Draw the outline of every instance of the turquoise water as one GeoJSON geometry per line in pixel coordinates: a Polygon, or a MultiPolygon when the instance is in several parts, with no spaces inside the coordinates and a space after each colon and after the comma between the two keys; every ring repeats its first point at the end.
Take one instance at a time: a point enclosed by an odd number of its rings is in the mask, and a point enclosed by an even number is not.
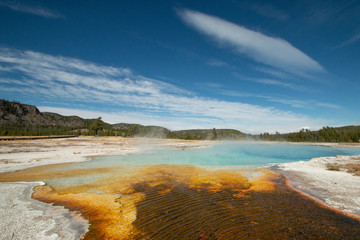
{"type": "MultiPolygon", "coordinates": [[[[131,172],[135,168],[142,165],[172,164],[177,165],[190,165],[204,167],[224,167],[247,166],[251,165],[250,167],[281,163],[300,161],[307,161],[317,157],[344,155],[360,155],[360,147],[348,148],[315,146],[309,145],[276,144],[254,143],[220,143],[205,148],[189,150],[172,150],[164,148],[153,149],[145,153],[120,156],[104,156],[98,157],[90,161],[72,164],[65,167],[54,168],[53,171],[59,171],[75,169],[84,169],[110,167],[114,166],[123,165],[128,166],[121,171],[127,171],[131,172]]],[[[106,177],[109,173],[100,173],[82,176],[77,176],[64,178],[48,179],[46,183],[60,187],[65,187],[73,185],[91,184],[102,178],[106,177]]]]}
{"type": "Polygon", "coordinates": [[[140,165],[170,164],[181,165],[208,166],[227,166],[250,165],[265,165],[277,163],[281,163],[299,161],[307,161],[313,158],[326,156],[347,155],[360,155],[360,147],[349,148],[341,147],[329,147],[309,145],[277,144],[253,143],[223,143],[221,144],[216,144],[212,146],[204,148],[191,150],[181,150],[155,149],[147,153],[121,156],[105,156],[99,157],[91,161],[78,164],[73,168],[89,168],[106,167],[123,164],[140,165]]]}

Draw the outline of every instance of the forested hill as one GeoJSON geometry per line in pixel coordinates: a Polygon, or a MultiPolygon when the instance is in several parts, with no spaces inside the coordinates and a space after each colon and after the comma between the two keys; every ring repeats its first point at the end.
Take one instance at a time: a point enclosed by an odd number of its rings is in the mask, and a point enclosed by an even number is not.
{"type": "Polygon", "coordinates": [[[299,132],[283,134],[275,133],[277,134],[271,134],[267,133],[261,134],[256,137],[261,140],[274,141],[278,141],[301,142],[351,142],[358,143],[360,139],[360,126],[355,126],[333,127],[328,127],[328,126],[316,131],[312,131],[305,129],[300,130],[299,132]]]}
{"type": "Polygon", "coordinates": [[[212,128],[214,129],[197,129],[187,130],[173,131],[172,134],[173,134],[175,138],[187,139],[202,140],[200,139],[221,140],[246,140],[247,138],[251,138],[251,136],[237,130],[231,129],[218,129],[212,128]]]}
{"type": "Polygon", "coordinates": [[[103,122],[101,118],[95,119],[86,119],[76,116],[63,116],[55,113],[41,112],[35,106],[23,104],[0,99],[0,136],[13,136],[66,135],[90,135],[136,137],[144,137],[167,138],[195,140],[255,140],[278,141],[303,142],[359,142],[360,136],[360,126],[332,127],[324,127],[317,131],[302,130],[295,133],[280,134],[280,133],[273,134],[265,133],[258,135],[254,135],[246,134],[237,130],[229,129],[198,129],[175,131],[171,131],[166,128],[158,126],[145,126],[138,124],[130,124],[126,123],[110,124],[103,122]]]}
{"type": "Polygon", "coordinates": [[[64,135],[68,134],[85,135],[117,136],[130,137],[146,137],[182,139],[213,140],[217,139],[221,140],[226,139],[235,140],[242,139],[249,136],[239,131],[230,129],[199,129],[193,130],[171,131],[166,128],[158,126],[145,126],[138,124],[130,124],[126,123],[110,124],[103,122],[101,118],[95,119],[86,119],[76,116],[63,116],[55,113],[41,112],[35,106],[23,104],[18,102],[12,102],[5,100],[0,100],[0,135],[5,136],[13,136],[64,135]]]}
{"type": "Polygon", "coordinates": [[[70,127],[79,127],[85,125],[85,120],[77,116],[64,116],[54,113],[45,112],[43,113],[39,111],[39,109],[32,105],[22,104],[18,102],[12,102],[1,99],[0,102],[0,126],[39,126],[39,125],[70,127]]]}
{"type": "Polygon", "coordinates": [[[74,134],[73,129],[82,129],[87,127],[93,122],[76,116],[63,116],[55,113],[41,112],[34,106],[0,99],[0,136],[25,136],[56,135],[61,135],[74,134]]]}

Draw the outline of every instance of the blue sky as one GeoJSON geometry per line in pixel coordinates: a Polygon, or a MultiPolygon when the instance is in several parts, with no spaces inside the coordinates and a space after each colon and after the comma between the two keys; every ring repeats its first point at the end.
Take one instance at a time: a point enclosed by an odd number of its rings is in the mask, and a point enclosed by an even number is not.
{"type": "Polygon", "coordinates": [[[137,1],[16,1],[0,0],[0,97],[38,106],[40,110],[91,118],[102,116],[105,121],[112,123],[123,122],[165,126],[173,130],[196,128],[232,128],[248,133],[297,131],[303,128],[317,129],[327,126],[360,125],[360,60],[360,1],[245,1],[137,1]]]}

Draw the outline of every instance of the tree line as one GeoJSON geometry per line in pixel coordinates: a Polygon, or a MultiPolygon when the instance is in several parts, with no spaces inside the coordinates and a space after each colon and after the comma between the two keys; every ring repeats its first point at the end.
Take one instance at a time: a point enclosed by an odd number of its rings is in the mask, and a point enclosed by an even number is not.
{"type": "Polygon", "coordinates": [[[4,125],[0,127],[0,136],[39,136],[62,135],[104,136],[141,137],[170,138],[174,139],[197,140],[221,140],[225,139],[234,140],[244,140],[277,141],[300,142],[339,142],[360,143],[360,126],[353,126],[336,128],[330,127],[324,127],[317,131],[311,131],[307,129],[303,129],[298,132],[283,134],[278,133],[272,134],[266,132],[259,135],[240,135],[235,131],[236,135],[230,130],[217,129],[201,130],[194,130],[172,131],[164,128],[153,126],[144,126],[136,124],[129,124],[129,127],[122,129],[117,129],[102,121],[100,116],[98,119],[87,120],[85,125],[81,127],[50,126],[38,125],[29,126],[13,125],[4,125]]]}
{"type": "Polygon", "coordinates": [[[317,131],[311,131],[307,129],[303,129],[298,132],[294,133],[283,134],[277,133],[273,134],[265,133],[259,135],[259,140],[274,141],[278,141],[301,142],[349,142],[358,143],[360,139],[360,126],[351,126],[335,128],[326,126],[321,129],[317,131]]]}
{"type": "Polygon", "coordinates": [[[316,131],[311,131],[307,129],[303,129],[298,132],[283,134],[278,133],[272,134],[266,132],[259,135],[255,135],[245,134],[239,131],[231,129],[199,129],[175,131],[171,131],[163,127],[153,126],[145,126],[137,124],[130,124],[122,123],[113,125],[103,122],[101,117],[94,119],[85,119],[75,116],[62,116],[58,114],[50,113],[42,113],[34,106],[22,104],[18,102],[11,102],[0,98],[0,136],[38,136],[61,135],[85,135],[110,136],[167,138],[193,140],[255,140],[278,141],[303,142],[359,142],[360,136],[360,126],[350,126],[334,128],[328,126],[316,131]]]}

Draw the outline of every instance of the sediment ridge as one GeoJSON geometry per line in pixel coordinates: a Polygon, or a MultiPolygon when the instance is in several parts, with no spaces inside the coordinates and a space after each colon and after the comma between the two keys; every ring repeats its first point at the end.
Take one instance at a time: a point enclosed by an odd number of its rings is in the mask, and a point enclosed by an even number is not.
{"type": "Polygon", "coordinates": [[[67,209],[61,206],[56,206],[35,200],[32,197],[34,187],[45,184],[41,182],[18,182],[14,183],[0,183],[0,191],[7,194],[0,194],[0,215],[1,223],[0,221],[1,237],[3,239],[36,239],[40,240],[57,239],[79,239],[83,237],[88,230],[88,221],[83,218],[78,214],[67,209]]]}

